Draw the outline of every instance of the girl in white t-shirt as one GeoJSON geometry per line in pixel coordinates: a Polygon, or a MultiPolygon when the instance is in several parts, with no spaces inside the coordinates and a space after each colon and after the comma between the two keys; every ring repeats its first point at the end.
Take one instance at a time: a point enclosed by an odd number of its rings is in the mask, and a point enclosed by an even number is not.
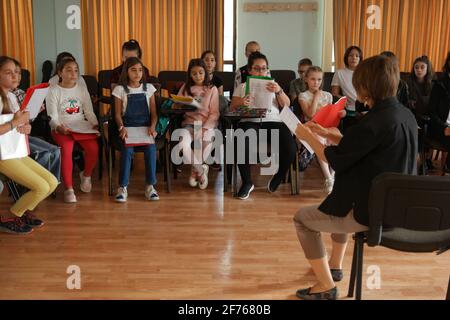
{"type": "Polygon", "coordinates": [[[67,203],[75,203],[77,201],[73,187],[73,179],[72,174],[73,164],[72,155],[75,142],[79,144],[84,151],[85,169],[80,174],[81,183],[80,188],[82,192],[87,193],[91,192],[92,188],[91,176],[96,164],[98,160],[98,151],[97,137],[98,121],[94,113],[91,98],[87,89],[78,84],[79,74],[79,70],[77,62],[70,58],[66,58],[58,66],[58,75],[61,79],[59,83],[55,86],[50,87],[48,95],[46,99],[47,105],[47,112],[51,119],[50,123],[53,139],[61,148],[62,159],[61,163],[62,179],[65,187],[64,200],[67,203]]]}
{"type": "Polygon", "coordinates": [[[158,119],[156,109],[154,92],[155,94],[156,90],[154,86],[146,83],[146,78],[144,70],[144,66],[140,59],[135,57],[130,57],[124,62],[124,66],[118,84],[114,89],[112,94],[115,100],[115,120],[118,127],[119,135],[123,141],[121,153],[120,176],[119,187],[114,201],[123,203],[127,201],[128,193],[127,189],[129,182],[132,161],[135,150],[135,145],[126,145],[125,141],[128,136],[130,130],[137,128],[146,128],[146,133],[150,137],[149,144],[138,145],[144,150],[146,184],[145,193],[146,200],[155,201],[159,200],[159,196],[154,186],[156,183],[156,152],[155,139],[157,135],[156,126],[158,119]]]}
{"type": "Polygon", "coordinates": [[[347,109],[347,115],[343,122],[344,132],[356,122],[356,110],[357,94],[352,82],[354,72],[363,58],[362,50],[356,46],[351,46],[345,51],[344,58],[345,68],[336,71],[332,80],[332,95],[339,98],[346,96],[348,100],[347,109]]]}
{"type": "MultiPolygon", "coordinates": [[[[310,121],[321,108],[333,103],[333,96],[328,92],[322,91],[321,89],[323,77],[323,72],[321,68],[317,67],[310,67],[306,73],[305,78],[307,86],[307,90],[299,95],[299,102],[306,121],[310,121]]],[[[320,165],[325,178],[324,189],[327,194],[331,193],[334,183],[334,174],[329,166],[327,162],[321,161],[319,160],[320,165]]],[[[326,140],[322,141],[325,145],[326,140]]]]}

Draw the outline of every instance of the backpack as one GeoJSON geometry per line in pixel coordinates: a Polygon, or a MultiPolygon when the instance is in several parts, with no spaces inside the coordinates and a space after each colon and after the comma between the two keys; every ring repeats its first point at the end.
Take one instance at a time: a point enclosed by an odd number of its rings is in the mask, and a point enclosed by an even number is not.
{"type": "MultiPolygon", "coordinates": [[[[168,126],[170,122],[170,118],[166,116],[165,116],[160,113],[156,127],[156,130],[158,134],[158,136],[164,136],[167,130],[168,126]]],[[[164,110],[169,110],[171,109],[174,102],[170,99],[166,99],[161,105],[161,111],[164,110]]]]}

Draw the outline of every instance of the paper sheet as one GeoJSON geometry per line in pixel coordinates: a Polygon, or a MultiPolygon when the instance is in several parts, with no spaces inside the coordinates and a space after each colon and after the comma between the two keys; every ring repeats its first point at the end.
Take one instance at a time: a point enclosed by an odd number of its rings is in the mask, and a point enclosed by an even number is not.
{"type": "Polygon", "coordinates": [[[149,135],[148,134],[148,127],[126,127],[127,132],[129,137],[125,139],[125,144],[128,145],[154,144],[155,142],[154,137],[149,135]]]}
{"type": "Polygon", "coordinates": [[[249,81],[248,87],[249,85],[250,108],[269,109],[271,108],[273,101],[274,95],[272,92],[268,91],[266,87],[268,83],[272,83],[274,82],[273,78],[272,80],[252,78],[251,77],[247,80],[249,81]]]}
{"type": "MultiPolygon", "coordinates": [[[[17,159],[27,157],[29,154],[29,149],[26,135],[18,132],[17,129],[15,129],[0,136],[0,160],[17,159]]],[[[14,115],[12,114],[5,114],[0,116],[0,124],[6,123],[12,120],[14,115]]]]}
{"type": "Polygon", "coordinates": [[[99,131],[95,129],[93,129],[93,125],[90,122],[86,121],[81,121],[83,122],[79,122],[68,124],[64,124],[71,132],[88,134],[99,134],[99,131]]]}
{"type": "MultiPolygon", "coordinates": [[[[284,107],[282,111],[280,113],[280,117],[281,119],[289,129],[294,136],[299,123],[300,124],[301,123],[289,107],[284,107]]],[[[312,148],[308,143],[303,140],[299,140],[307,149],[311,154],[314,154],[314,150],[312,148]]]]}
{"type": "Polygon", "coordinates": [[[25,109],[27,111],[29,111],[30,115],[30,120],[34,120],[37,116],[39,113],[45,99],[46,98],[49,91],[49,90],[48,86],[47,88],[37,89],[35,90],[28,103],[25,109]]]}

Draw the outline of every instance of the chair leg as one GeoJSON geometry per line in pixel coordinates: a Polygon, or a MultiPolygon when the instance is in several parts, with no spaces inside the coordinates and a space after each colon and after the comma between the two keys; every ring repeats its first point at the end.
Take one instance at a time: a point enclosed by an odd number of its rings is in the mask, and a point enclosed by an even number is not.
{"type": "Polygon", "coordinates": [[[108,157],[107,162],[108,160],[108,195],[111,196],[113,195],[113,185],[112,181],[113,177],[112,178],[113,172],[113,159],[112,154],[114,153],[114,149],[113,148],[109,148],[108,157]]]}
{"type": "Polygon", "coordinates": [[[450,278],[449,276],[449,281],[447,290],[446,299],[446,300],[450,300],[450,278]]]}
{"type": "Polygon", "coordinates": [[[361,300],[362,292],[362,280],[363,266],[364,246],[364,234],[357,234],[358,250],[357,274],[356,281],[356,295],[355,299],[357,300],[361,300]]]}
{"type": "Polygon", "coordinates": [[[357,271],[358,251],[358,244],[355,235],[354,249],[353,254],[351,271],[350,278],[348,294],[347,296],[351,298],[354,297],[354,291],[356,276],[357,271]]]}
{"type": "Polygon", "coordinates": [[[98,139],[99,151],[99,178],[100,182],[102,180],[103,172],[103,148],[104,146],[103,141],[102,139],[98,139]]]}
{"type": "Polygon", "coordinates": [[[165,166],[165,175],[167,179],[166,184],[166,188],[168,193],[172,192],[171,191],[171,178],[170,169],[171,165],[170,156],[170,147],[169,143],[171,142],[166,141],[164,145],[164,150],[165,156],[164,154],[165,166]]]}

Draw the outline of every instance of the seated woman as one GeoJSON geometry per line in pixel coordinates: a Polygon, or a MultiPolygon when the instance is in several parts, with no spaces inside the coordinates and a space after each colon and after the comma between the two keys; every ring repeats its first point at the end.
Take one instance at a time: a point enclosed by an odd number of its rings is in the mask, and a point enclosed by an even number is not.
{"type": "MultiPolygon", "coordinates": [[[[446,149],[448,153],[450,150],[450,52],[449,52],[443,67],[444,74],[441,79],[435,82],[430,98],[429,109],[431,120],[429,131],[430,136],[434,139],[437,139],[446,149]]],[[[445,172],[450,173],[450,157],[447,157],[445,172]]]]}
{"type": "MultiPolygon", "coordinates": [[[[239,128],[245,131],[252,130],[258,131],[262,129],[268,130],[267,136],[270,137],[272,130],[278,130],[279,134],[279,167],[277,172],[270,181],[268,187],[268,191],[272,193],[276,191],[287,173],[295,157],[296,145],[292,135],[290,131],[280,118],[280,108],[289,107],[290,101],[288,97],[276,82],[268,83],[266,88],[271,94],[271,106],[268,110],[264,118],[247,119],[240,121],[239,128]]],[[[257,151],[254,146],[250,146],[248,140],[245,143],[245,163],[238,165],[242,180],[242,185],[238,193],[238,198],[242,200],[248,199],[254,188],[251,176],[251,166],[249,162],[249,153],[257,151]],[[253,148],[252,152],[249,148],[253,148]]],[[[248,63],[248,71],[250,76],[267,76],[268,72],[268,61],[265,55],[258,52],[254,52],[249,56],[248,63]]],[[[242,83],[235,91],[231,104],[231,110],[235,110],[241,106],[250,106],[250,97],[245,94],[246,83],[242,83]]],[[[272,159],[276,158],[277,155],[273,154],[272,159]]]]}
{"type": "Polygon", "coordinates": [[[362,62],[354,72],[353,83],[357,93],[358,100],[366,104],[370,110],[364,117],[342,136],[337,129],[325,129],[311,122],[297,127],[296,136],[310,144],[320,159],[328,162],[335,171],[335,182],[332,192],[320,206],[311,206],[300,209],[294,218],[298,239],[318,281],[312,288],[297,290],[297,297],[309,300],[338,299],[338,292],[335,282],[343,279],[342,264],[347,243],[347,234],[368,230],[369,220],[368,205],[369,193],[373,179],[385,172],[393,172],[407,174],[415,174],[417,169],[417,123],[412,113],[401,105],[396,96],[400,75],[398,64],[388,57],[376,56],[362,62]],[[332,253],[329,261],[321,237],[322,232],[332,233],[332,253]],[[325,147],[320,142],[316,134],[335,142],[336,146],[325,147]]]}
{"type": "MultiPolygon", "coordinates": [[[[0,214],[0,231],[5,232],[19,234],[27,234],[32,232],[34,228],[42,227],[44,223],[33,215],[30,211],[34,211],[36,207],[56,189],[58,182],[56,178],[49,172],[29,157],[18,158],[5,160],[0,160],[0,173],[30,190],[25,194],[11,207],[10,212],[0,214]]],[[[6,123],[0,125],[0,135],[5,134],[15,129],[20,133],[25,134],[29,134],[31,130],[29,123],[29,116],[28,112],[19,111],[15,113],[11,110],[18,109],[16,98],[10,91],[14,86],[17,76],[15,71],[16,67],[13,59],[2,55],[0,58],[0,114],[9,114],[14,113],[13,119],[6,123]]]]}

